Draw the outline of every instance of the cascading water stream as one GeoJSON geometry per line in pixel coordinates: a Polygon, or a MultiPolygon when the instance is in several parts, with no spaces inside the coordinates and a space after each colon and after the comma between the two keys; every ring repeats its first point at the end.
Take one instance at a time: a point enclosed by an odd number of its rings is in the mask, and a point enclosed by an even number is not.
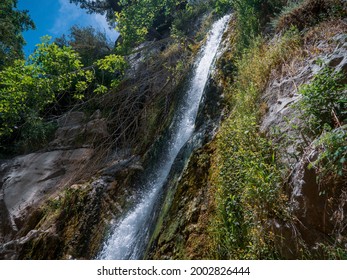
{"type": "Polygon", "coordinates": [[[141,259],[145,246],[148,241],[151,219],[151,215],[158,199],[161,190],[168,176],[173,163],[179,152],[193,134],[194,130],[195,121],[199,106],[209,75],[210,69],[216,55],[221,39],[230,16],[225,16],[214,23],[204,46],[200,52],[197,60],[194,65],[194,70],[193,77],[189,83],[188,89],[183,98],[170,127],[170,134],[164,149],[159,157],[158,162],[148,176],[146,182],[143,182],[145,193],[139,202],[115,227],[113,232],[108,239],[99,255],[99,259],[141,259]]]}

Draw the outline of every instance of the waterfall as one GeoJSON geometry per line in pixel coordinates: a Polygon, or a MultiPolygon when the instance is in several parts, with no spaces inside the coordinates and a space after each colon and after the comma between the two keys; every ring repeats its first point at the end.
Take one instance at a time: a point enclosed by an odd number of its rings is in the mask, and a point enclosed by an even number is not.
{"type": "Polygon", "coordinates": [[[210,70],[217,52],[221,39],[230,16],[225,16],[213,24],[204,47],[202,48],[194,65],[194,72],[182,100],[178,107],[170,127],[170,134],[164,147],[160,154],[158,161],[149,173],[147,178],[143,184],[145,192],[140,200],[135,207],[126,214],[116,225],[100,253],[98,258],[103,259],[140,259],[148,241],[150,232],[149,228],[152,222],[152,214],[158,200],[160,192],[169,174],[172,165],[174,161],[181,149],[187,142],[194,132],[195,121],[200,103],[209,75],[210,70]]]}

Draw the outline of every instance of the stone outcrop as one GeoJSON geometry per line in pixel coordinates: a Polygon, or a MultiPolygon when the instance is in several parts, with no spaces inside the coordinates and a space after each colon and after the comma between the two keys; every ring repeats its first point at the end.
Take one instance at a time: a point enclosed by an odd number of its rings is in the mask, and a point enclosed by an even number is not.
{"type": "MultiPolygon", "coordinates": [[[[273,141],[278,149],[278,158],[285,174],[289,174],[283,187],[288,198],[288,211],[292,219],[277,220],[277,218],[267,221],[268,228],[264,229],[273,232],[275,236],[274,248],[283,259],[304,258],[325,258],[329,246],[345,249],[347,245],[347,194],[346,176],[339,178],[328,176],[323,182],[318,183],[316,171],[309,167],[310,162],[314,161],[321,151],[311,143],[315,140],[299,131],[306,125],[295,105],[301,97],[298,91],[301,85],[309,83],[315,75],[321,68],[320,61],[327,65],[347,74],[347,34],[341,34],[341,29],[346,30],[343,23],[341,27],[337,25],[337,32],[332,31],[329,36],[316,34],[312,41],[307,41],[303,48],[303,55],[293,59],[282,66],[281,70],[275,68],[261,99],[261,105],[264,110],[260,126],[260,133],[273,141]]],[[[213,221],[210,220],[216,210],[214,205],[213,188],[209,174],[212,164],[210,160],[211,150],[213,146],[213,142],[193,153],[181,177],[172,178],[168,184],[168,191],[157,226],[152,237],[151,246],[148,250],[147,257],[153,259],[204,259],[214,257],[210,253],[213,243],[209,226],[213,221]]],[[[217,91],[211,88],[215,95],[208,101],[221,99],[217,91]]],[[[215,106],[216,114],[220,114],[222,107],[215,106]]],[[[329,256],[334,259],[339,256],[329,256]]],[[[208,129],[211,133],[214,129],[208,129]]]]}
{"type": "Polygon", "coordinates": [[[56,131],[54,140],[49,144],[49,148],[62,149],[69,149],[84,146],[91,146],[102,143],[106,139],[110,136],[107,129],[107,123],[106,119],[101,117],[101,113],[98,109],[88,120],[86,116],[83,112],[71,112],[62,116],[62,117],[57,120],[58,125],[58,129],[56,131]]]}
{"type": "Polygon", "coordinates": [[[214,202],[211,187],[208,181],[210,164],[209,160],[211,151],[208,144],[204,148],[200,149],[193,154],[183,175],[178,184],[173,179],[169,184],[169,193],[164,203],[163,209],[160,215],[157,230],[153,235],[151,246],[146,257],[152,259],[207,259],[211,257],[209,254],[211,243],[208,232],[210,223],[210,213],[214,208],[213,204],[214,202]]]}
{"type": "Polygon", "coordinates": [[[266,112],[262,120],[261,127],[262,133],[266,135],[279,147],[279,158],[285,169],[290,170],[290,175],[287,180],[287,193],[289,200],[289,212],[296,218],[290,223],[272,222],[273,231],[278,235],[278,249],[284,258],[293,258],[302,257],[303,252],[310,252],[314,258],[324,257],[326,247],[347,248],[346,215],[347,211],[346,202],[347,181],[346,174],[339,178],[331,176],[326,176],[325,180],[319,183],[315,169],[310,168],[310,163],[318,158],[320,151],[312,143],[315,139],[306,135],[303,131],[306,125],[305,120],[300,117],[301,113],[297,107],[292,106],[302,98],[298,93],[300,85],[309,83],[315,74],[323,67],[316,62],[320,61],[327,65],[345,73],[347,78],[347,34],[338,34],[327,38],[318,38],[314,43],[304,46],[310,55],[302,60],[291,61],[280,77],[273,75],[262,99],[265,104],[266,112]],[[309,52],[313,47],[316,52],[309,52]]]}
{"type": "Polygon", "coordinates": [[[121,213],[123,208],[129,207],[125,197],[130,195],[131,189],[126,189],[126,183],[131,174],[142,171],[139,157],[131,156],[129,151],[108,152],[108,156],[99,156],[103,154],[102,144],[109,136],[106,119],[103,119],[98,109],[89,119],[83,112],[71,112],[60,117],[57,121],[58,127],[53,141],[43,150],[20,156],[0,162],[0,259],[43,259],[94,258],[106,233],[109,220],[121,213]],[[88,183],[74,184],[81,179],[88,183]]]}
{"type": "Polygon", "coordinates": [[[2,186],[1,190],[3,198],[3,202],[8,212],[7,219],[12,224],[12,228],[14,232],[18,230],[22,221],[27,214],[27,210],[31,207],[35,207],[53,193],[59,189],[59,184],[68,183],[70,177],[77,173],[82,171],[86,162],[90,159],[93,153],[92,149],[81,148],[72,150],[57,150],[49,152],[35,153],[17,157],[12,160],[2,164],[2,168],[7,170],[2,177],[2,186]]]}

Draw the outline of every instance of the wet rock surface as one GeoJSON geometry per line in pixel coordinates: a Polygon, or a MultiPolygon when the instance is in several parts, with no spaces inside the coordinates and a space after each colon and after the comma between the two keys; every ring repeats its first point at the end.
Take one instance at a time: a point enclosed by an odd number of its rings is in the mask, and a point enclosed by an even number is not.
{"type": "MultiPolygon", "coordinates": [[[[109,228],[111,220],[117,220],[128,208],[131,203],[131,198],[133,194],[133,190],[128,186],[131,186],[131,178],[138,171],[129,166],[122,169],[110,176],[93,177],[90,183],[76,184],[63,188],[42,202],[40,206],[36,205],[26,209],[26,214],[17,226],[16,231],[12,230],[11,235],[7,234],[8,239],[3,239],[0,245],[0,259],[94,259],[98,253],[109,228]]],[[[7,228],[3,227],[3,232],[7,228]]]]}
{"type": "Polygon", "coordinates": [[[89,119],[81,112],[71,112],[58,119],[58,128],[54,139],[45,150],[19,156],[9,160],[0,161],[0,259],[63,259],[76,258],[89,259],[95,257],[103,240],[110,220],[122,212],[127,206],[130,194],[131,188],[126,189],[128,180],[133,174],[142,170],[140,158],[132,155],[127,151],[118,151],[107,156],[104,161],[95,163],[95,155],[101,150],[95,145],[108,137],[106,120],[102,118],[100,111],[96,111],[89,119]],[[74,184],[78,178],[86,177],[89,171],[89,182],[81,184],[74,184]],[[94,165],[101,171],[97,172],[94,165]]]}
{"type": "Polygon", "coordinates": [[[172,167],[165,189],[163,203],[158,215],[158,221],[154,228],[151,240],[145,256],[146,259],[206,259],[210,257],[209,253],[211,244],[209,240],[210,236],[208,232],[210,223],[211,212],[214,212],[214,201],[209,180],[209,169],[211,165],[210,159],[213,152],[211,142],[216,134],[218,127],[220,123],[223,109],[223,99],[221,86],[217,84],[216,75],[212,75],[208,81],[198,113],[196,120],[196,130],[191,138],[178,155],[172,167]]]}
{"type": "Polygon", "coordinates": [[[153,236],[146,258],[151,259],[205,259],[209,257],[208,255],[210,243],[208,242],[209,236],[208,232],[209,220],[209,212],[213,210],[213,200],[211,196],[208,178],[210,164],[209,160],[211,151],[208,145],[193,153],[185,170],[181,178],[172,178],[169,184],[169,189],[159,218],[159,222],[153,236]],[[179,183],[175,180],[179,179],[179,183]]]}
{"type": "Polygon", "coordinates": [[[71,176],[81,171],[85,167],[85,163],[91,158],[94,150],[81,148],[73,150],[58,150],[49,152],[33,153],[15,158],[2,164],[2,170],[5,170],[0,179],[2,183],[1,191],[2,219],[7,226],[5,228],[1,227],[0,235],[5,241],[17,233],[26,221],[28,214],[34,209],[38,207],[51,195],[60,191],[64,184],[69,182],[71,176]]]}

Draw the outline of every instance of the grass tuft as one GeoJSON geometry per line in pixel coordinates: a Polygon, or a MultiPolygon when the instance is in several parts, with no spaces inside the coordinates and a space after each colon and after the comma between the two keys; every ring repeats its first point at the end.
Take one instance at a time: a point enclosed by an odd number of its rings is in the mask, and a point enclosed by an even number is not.
{"type": "Polygon", "coordinates": [[[286,220],[287,214],[285,206],[286,197],[282,194],[281,183],[281,168],[276,162],[276,152],[271,143],[259,133],[258,125],[261,112],[259,98],[261,93],[265,87],[272,70],[281,64],[285,60],[295,53],[300,44],[299,35],[292,30],[272,44],[266,44],[262,39],[258,39],[243,55],[242,59],[237,62],[238,73],[234,83],[229,83],[229,92],[227,96],[230,106],[231,113],[222,125],[217,137],[212,176],[212,180],[216,187],[217,205],[218,210],[215,224],[210,227],[215,237],[216,258],[247,259],[270,259],[279,257],[274,245],[275,237],[269,222],[274,219],[286,220]]]}

